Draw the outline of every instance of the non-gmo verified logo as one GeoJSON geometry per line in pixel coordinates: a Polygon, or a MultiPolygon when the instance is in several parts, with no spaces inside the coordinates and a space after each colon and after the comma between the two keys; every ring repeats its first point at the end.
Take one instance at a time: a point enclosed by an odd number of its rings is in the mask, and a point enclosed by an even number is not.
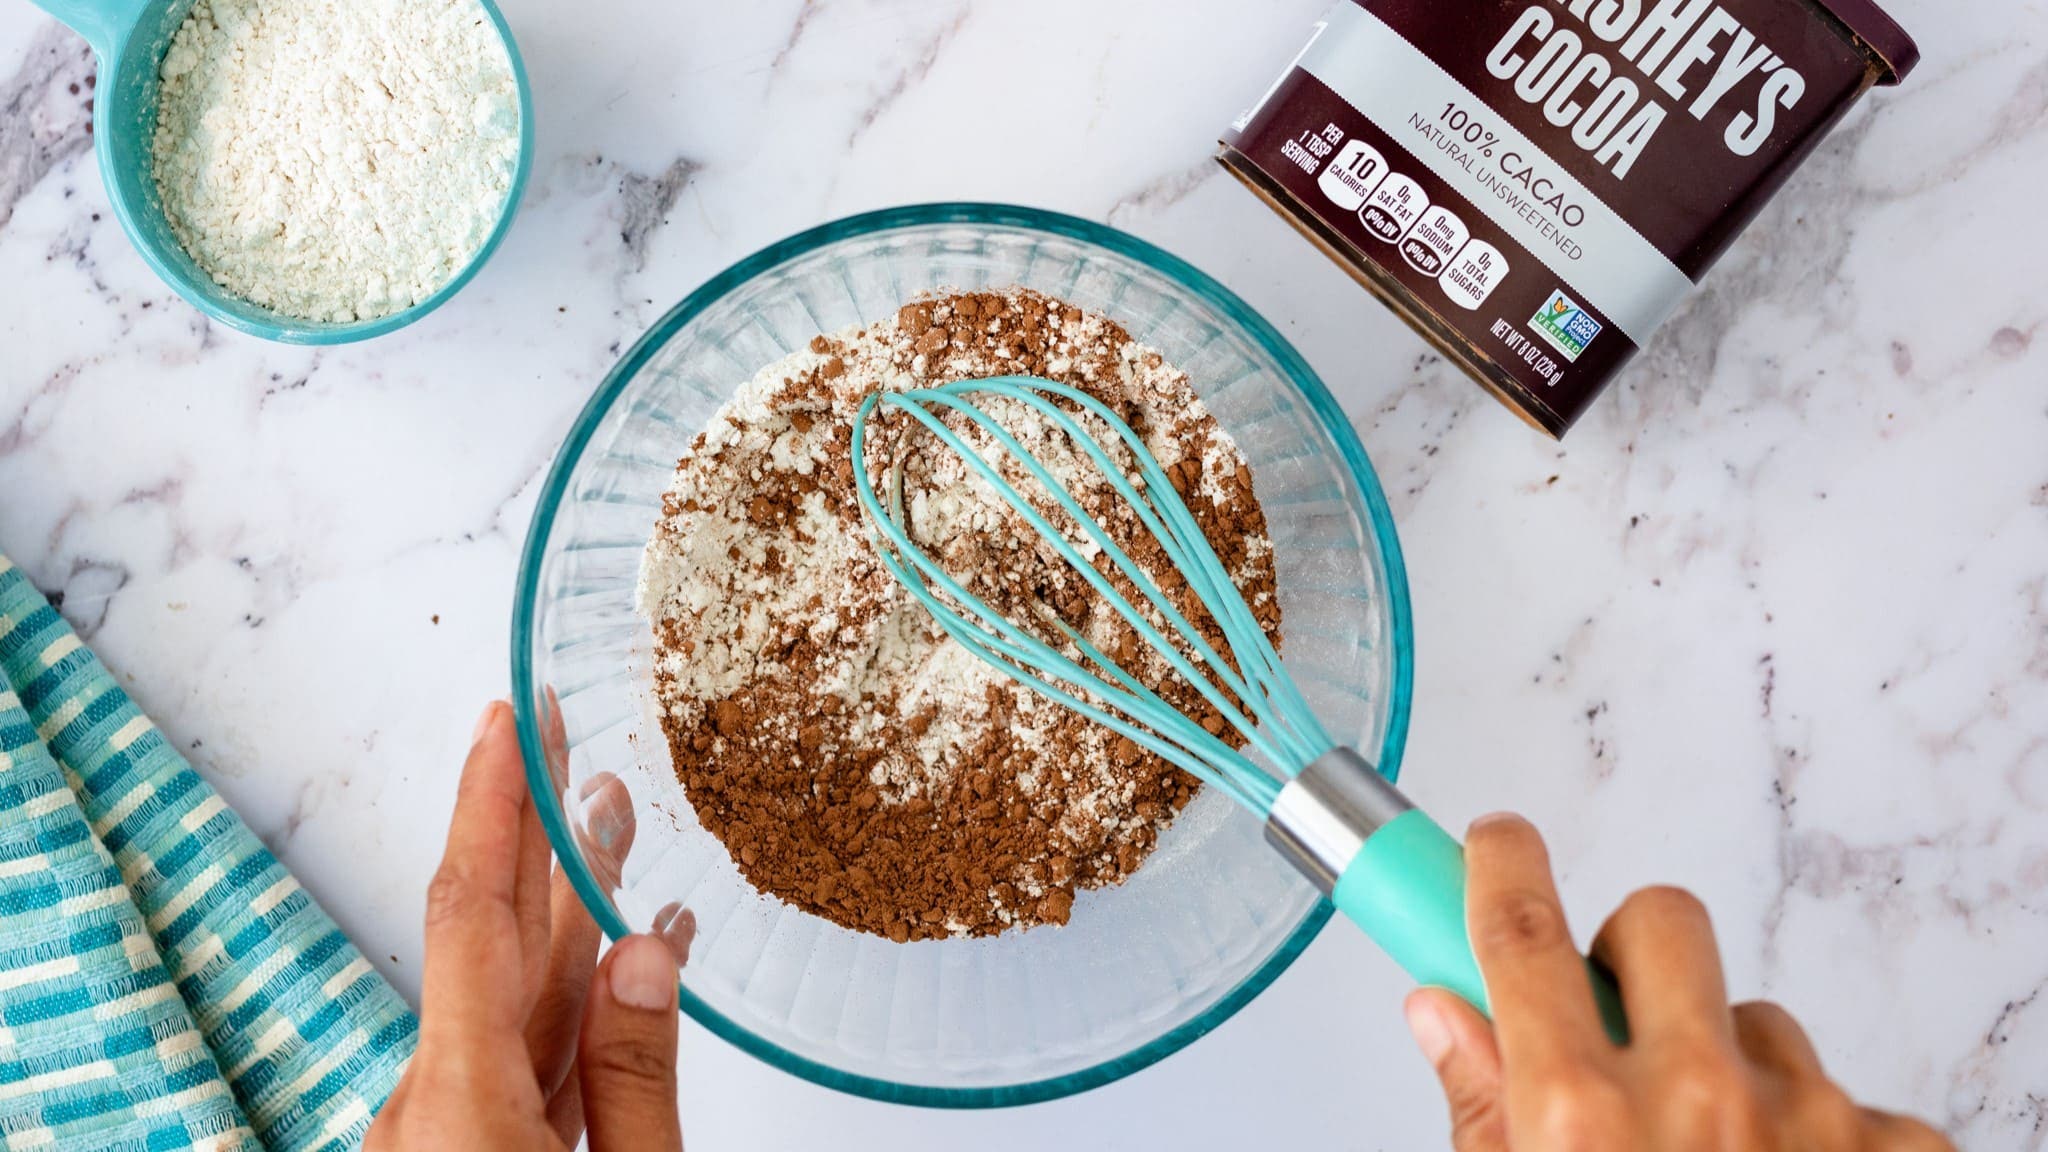
{"type": "Polygon", "coordinates": [[[1558,289],[1530,320],[1531,326],[1548,342],[1562,353],[1568,361],[1575,361],[1602,329],[1602,325],[1558,289]]]}

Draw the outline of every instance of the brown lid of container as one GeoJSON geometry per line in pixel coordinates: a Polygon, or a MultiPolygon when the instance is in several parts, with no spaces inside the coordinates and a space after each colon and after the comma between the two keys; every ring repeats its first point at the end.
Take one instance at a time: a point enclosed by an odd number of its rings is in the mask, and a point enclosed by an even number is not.
{"type": "Polygon", "coordinates": [[[1910,35],[1872,0],[1814,0],[1843,24],[1884,67],[1878,82],[1886,85],[1898,84],[1919,61],[1919,49],[1910,35]]]}

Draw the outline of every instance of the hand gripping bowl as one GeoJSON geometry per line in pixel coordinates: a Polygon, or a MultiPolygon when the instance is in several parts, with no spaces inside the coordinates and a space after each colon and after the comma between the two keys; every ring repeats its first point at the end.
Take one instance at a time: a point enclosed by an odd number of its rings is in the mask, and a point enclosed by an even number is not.
{"type": "Polygon", "coordinates": [[[885,318],[922,291],[1026,285],[1107,315],[1189,373],[1195,390],[1249,458],[1275,543],[1287,664],[1332,732],[1370,752],[1390,777],[1401,762],[1412,670],[1406,583],[1386,501],[1347,420],[1299,354],[1237,297],[1186,263],[1117,231],[1076,219],[1013,207],[948,203],[870,213],[807,231],[740,262],[682,301],[626,354],[579,417],[546,481],[521,563],[512,634],[513,687],[528,777],[555,849],[589,909],[610,936],[657,929],[687,906],[699,925],[681,980],[682,1008],[712,1031],[771,1063],[827,1086],[882,1099],[959,1108],[1039,1101],[1101,1085],[1164,1057],[1217,1025],[1278,977],[1331,915],[1315,889],[1263,841],[1260,821],[1207,790],[1178,817],[1149,861],[1122,887],[1081,894],[1068,925],[986,938],[900,944],[846,930],[755,892],[694,814],[672,772],[652,701],[649,627],[633,610],[637,567],[678,454],[740,383],[819,333],[885,318]]]}
{"type": "Polygon", "coordinates": [[[37,4],[85,38],[97,56],[97,78],[93,123],[97,159],[112,209],[139,253],[165,283],[210,319],[256,337],[288,344],[331,345],[369,339],[411,324],[453,297],[481,268],[508,231],[530,170],[533,134],[530,86],[515,41],[494,0],[475,0],[502,41],[519,97],[519,152],[507,194],[493,230],[460,271],[427,298],[404,310],[374,319],[343,323],[302,320],[278,313],[229,293],[188,255],[165,218],[154,175],[152,146],[156,125],[162,58],[196,0],[36,0],[37,4]]]}

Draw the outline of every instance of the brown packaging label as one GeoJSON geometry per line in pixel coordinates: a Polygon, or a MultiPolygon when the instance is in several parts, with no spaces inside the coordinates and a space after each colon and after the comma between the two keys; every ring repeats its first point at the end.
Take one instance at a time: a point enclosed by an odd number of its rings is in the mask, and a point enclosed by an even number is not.
{"type": "Polygon", "coordinates": [[[1403,309],[1545,427],[1560,435],[1663,320],[1874,76],[1872,63],[1831,19],[1804,0],[1341,0],[1317,27],[1310,43],[1226,142],[1285,208],[1314,215],[1318,232],[1347,258],[1401,289],[1403,309]]]}

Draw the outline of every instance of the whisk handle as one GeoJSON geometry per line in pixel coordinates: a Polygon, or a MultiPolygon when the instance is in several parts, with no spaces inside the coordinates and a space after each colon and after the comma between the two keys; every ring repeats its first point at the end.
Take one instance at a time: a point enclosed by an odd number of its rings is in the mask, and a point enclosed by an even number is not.
{"type": "Polygon", "coordinates": [[[1420,983],[1447,988],[1485,1012],[1489,1010],[1485,986],[1471,946],[1464,915],[1466,876],[1462,847],[1422,810],[1409,808],[1371,834],[1337,880],[1330,894],[1332,902],[1420,983]]]}
{"type": "MultiPolygon", "coordinates": [[[[1328,893],[1333,903],[1420,983],[1446,988],[1490,1014],[1485,986],[1472,949],[1466,923],[1466,868],[1462,846],[1424,812],[1415,808],[1355,751],[1341,748],[1312,764],[1284,788],[1268,819],[1267,838],[1328,893]]],[[[1589,960],[1587,973],[1605,1026],[1616,1042],[1627,1042],[1628,1031],[1612,974],[1589,960]]]]}
{"type": "MultiPolygon", "coordinates": [[[[1466,872],[1462,846],[1421,810],[1410,808],[1369,836],[1330,894],[1334,904],[1370,936],[1419,983],[1445,987],[1490,1015],[1485,987],[1469,940],[1465,916],[1466,872]]],[[[1616,1043],[1627,1043],[1628,1032],[1618,989],[1610,972],[1588,959],[1588,977],[1604,1026],[1616,1043]]]]}

